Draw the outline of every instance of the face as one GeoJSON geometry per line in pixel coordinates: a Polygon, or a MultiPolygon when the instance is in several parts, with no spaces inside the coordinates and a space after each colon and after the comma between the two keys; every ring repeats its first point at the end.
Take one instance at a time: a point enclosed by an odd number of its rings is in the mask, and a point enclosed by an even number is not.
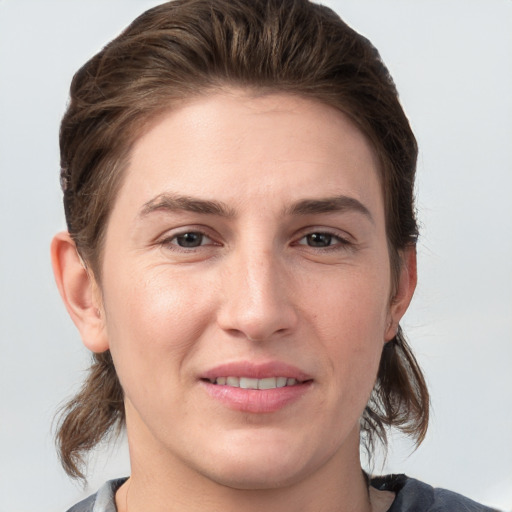
{"type": "Polygon", "coordinates": [[[374,384],[383,344],[392,337],[401,310],[393,300],[382,191],[376,158],[368,141],[345,116],[332,108],[308,99],[276,94],[257,97],[233,89],[196,100],[161,116],[136,144],[107,228],[102,265],[101,299],[102,335],[91,346],[110,349],[125,393],[128,432],[133,462],[162,464],[179,474],[195,475],[236,488],[260,488],[287,485],[331,467],[339,469],[358,463],[359,420],[374,384]]]}

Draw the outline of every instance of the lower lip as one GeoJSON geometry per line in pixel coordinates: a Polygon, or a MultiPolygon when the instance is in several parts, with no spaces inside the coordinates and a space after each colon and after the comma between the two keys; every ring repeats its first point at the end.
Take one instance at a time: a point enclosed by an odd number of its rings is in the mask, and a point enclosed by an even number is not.
{"type": "Polygon", "coordinates": [[[311,381],[306,382],[290,386],[265,390],[244,389],[225,385],[212,384],[206,381],[202,381],[203,386],[208,394],[231,409],[244,412],[255,413],[270,413],[275,412],[299,400],[309,389],[312,383],[311,381]]]}

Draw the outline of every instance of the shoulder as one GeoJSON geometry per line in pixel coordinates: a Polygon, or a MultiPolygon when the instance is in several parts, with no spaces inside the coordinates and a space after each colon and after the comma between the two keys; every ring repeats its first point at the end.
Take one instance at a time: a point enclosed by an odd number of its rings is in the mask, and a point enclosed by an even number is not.
{"type": "Polygon", "coordinates": [[[126,481],[126,478],[119,478],[121,479],[112,480],[107,482],[94,494],[70,508],[67,512],[116,512],[115,499],[115,493],[120,486],[126,481]]]}
{"type": "Polygon", "coordinates": [[[389,490],[396,493],[396,497],[391,507],[388,512],[493,512],[494,509],[489,508],[461,495],[445,489],[436,488],[415,479],[402,475],[388,475],[390,476],[376,478],[371,481],[372,485],[378,489],[383,490],[389,490]]]}

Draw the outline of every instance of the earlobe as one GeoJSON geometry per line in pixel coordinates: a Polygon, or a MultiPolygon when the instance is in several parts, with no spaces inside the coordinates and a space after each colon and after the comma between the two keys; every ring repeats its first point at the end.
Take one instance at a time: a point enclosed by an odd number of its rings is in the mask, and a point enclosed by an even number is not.
{"type": "Polygon", "coordinates": [[[99,287],[91,271],[86,268],[79,255],[74,242],[68,232],[60,232],[53,238],[51,246],[51,257],[54,275],[61,297],[71,318],[80,332],[84,345],[94,352],[105,352],[109,347],[104,320],[104,314],[99,287]]]}
{"type": "Polygon", "coordinates": [[[385,335],[385,341],[387,342],[396,336],[398,329],[399,322],[408,308],[413,296],[417,282],[417,267],[416,246],[409,246],[400,252],[401,264],[395,293],[390,303],[388,324],[385,335]]]}

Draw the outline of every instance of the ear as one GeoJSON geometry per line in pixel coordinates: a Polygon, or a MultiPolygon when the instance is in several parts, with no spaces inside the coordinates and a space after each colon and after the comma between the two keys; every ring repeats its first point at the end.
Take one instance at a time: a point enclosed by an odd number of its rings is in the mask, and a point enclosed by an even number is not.
{"type": "Polygon", "coordinates": [[[391,299],[389,310],[388,324],[385,334],[385,342],[389,341],[394,338],[397,333],[399,323],[409,306],[415,290],[417,282],[417,267],[416,246],[410,246],[400,251],[400,267],[397,285],[394,296],[391,299]]]}
{"type": "Polygon", "coordinates": [[[53,238],[51,246],[51,259],[56,283],[63,301],[71,318],[81,334],[82,341],[87,348],[97,353],[106,351],[109,347],[104,320],[104,314],[100,289],[91,271],[87,269],[78,253],[74,242],[68,232],[61,232],[53,238]]]}

